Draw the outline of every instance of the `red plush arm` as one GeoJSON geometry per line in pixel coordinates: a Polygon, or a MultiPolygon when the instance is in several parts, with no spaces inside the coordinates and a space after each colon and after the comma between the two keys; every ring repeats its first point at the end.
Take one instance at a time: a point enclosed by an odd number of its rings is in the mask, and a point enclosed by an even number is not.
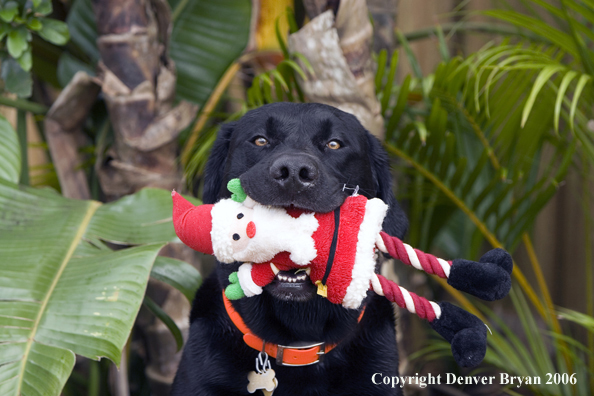
{"type": "Polygon", "coordinates": [[[257,286],[263,287],[269,284],[274,280],[275,276],[271,268],[269,263],[265,263],[259,264],[253,263],[252,266],[252,272],[251,270],[252,279],[257,286]]]}

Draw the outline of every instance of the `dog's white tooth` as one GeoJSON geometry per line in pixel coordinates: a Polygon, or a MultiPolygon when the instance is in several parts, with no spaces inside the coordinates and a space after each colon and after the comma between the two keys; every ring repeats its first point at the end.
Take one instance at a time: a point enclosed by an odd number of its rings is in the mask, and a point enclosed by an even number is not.
{"type": "Polygon", "coordinates": [[[307,267],[305,270],[307,275],[309,276],[311,271],[311,268],[307,267]]]}
{"type": "Polygon", "coordinates": [[[275,275],[277,275],[279,273],[279,269],[272,263],[270,263],[271,270],[272,270],[275,275]]]}

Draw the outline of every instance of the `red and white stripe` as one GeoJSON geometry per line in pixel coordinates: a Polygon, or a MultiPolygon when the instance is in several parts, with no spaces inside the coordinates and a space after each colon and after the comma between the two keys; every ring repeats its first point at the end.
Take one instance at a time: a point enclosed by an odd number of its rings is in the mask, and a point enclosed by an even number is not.
{"type": "Polygon", "coordinates": [[[441,315],[441,310],[438,304],[417,295],[401,287],[395,283],[378,274],[374,274],[371,280],[372,289],[379,295],[385,296],[390,301],[396,303],[399,307],[404,308],[423,319],[425,319],[431,322],[436,319],[439,319],[441,315]]]}
{"type": "Polygon", "coordinates": [[[380,234],[381,238],[377,238],[376,245],[380,251],[384,252],[408,265],[410,265],[419,270],[425,271],[427,273],[436,275],[442,278],[449,278],[452,261],[447,261],[432,255],[413,248],[409,245],[404,243],[396,237],[391,236],[382,231],[380,234]]]}

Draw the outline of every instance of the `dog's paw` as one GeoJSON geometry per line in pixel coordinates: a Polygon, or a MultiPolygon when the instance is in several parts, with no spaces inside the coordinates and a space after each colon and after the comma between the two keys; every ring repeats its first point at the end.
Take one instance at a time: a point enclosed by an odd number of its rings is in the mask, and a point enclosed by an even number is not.
{"type": "Polygon", "coordinates": [[[245,297],[245,294],[239,283],[238,274],[237,272],[234,272],[229,275],[229,280],[231,284],[225,288],[225,293],[226,297],[230,300],[237,300],[245,297]]]}
{"type": "Polygon", "coordinates": [[[459,290],[473,295],[487,301],[499,300],[507,295],[511,288],[511,274],[513,267],[513,262],[509,253],[502,249],[493,249],[482,256],[478,262],[461,259],[454,259],[448,279],[448,284],[459,290]]]}

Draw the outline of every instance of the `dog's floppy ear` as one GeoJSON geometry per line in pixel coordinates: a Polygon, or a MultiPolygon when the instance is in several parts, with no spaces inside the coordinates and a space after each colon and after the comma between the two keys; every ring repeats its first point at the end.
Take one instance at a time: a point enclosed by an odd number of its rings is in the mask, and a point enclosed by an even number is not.
{"type": "Polygon", "coordinates": [[[392,188],[392,176],[390,170],[389,159],[379,140],[368,132],[368,140],[370,161],[372,168],[376,190],[376,196],[384,201],[389,207],[388,211],[383,223],[383,230],[390,235],[403,239],[408,229],[408,220],[404,212],[401,208],[394,195],[392,188]]]}
{"type": "Polygon", "coordinates": [[[235,127],[235,123],[229,123],[222,126],[219,131],[216,139],[209,156],[206,166],[205,171],[203,193],[203,204],[213,204],[217,202],[219,198],[219,194],[221,189],[224,176],[225,164],[227,158],[231,136],[235,127]]]}

